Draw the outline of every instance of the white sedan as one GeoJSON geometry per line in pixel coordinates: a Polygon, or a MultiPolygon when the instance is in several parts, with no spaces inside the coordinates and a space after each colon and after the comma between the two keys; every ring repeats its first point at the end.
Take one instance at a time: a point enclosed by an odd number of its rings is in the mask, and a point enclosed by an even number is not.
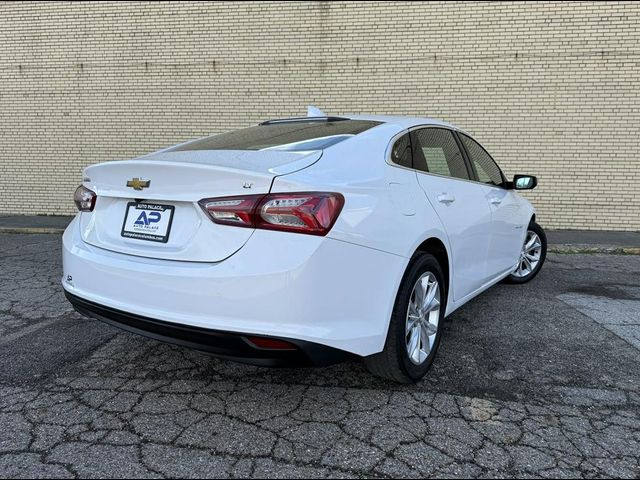
{"type": "Polygon", "coordinates": [[[515,192],[536,187],[536,177],[518,174],[509,182],[486,150],[468,134],[454,126],[431,119],[378,116],[310,117],[266,121],[256,126],[188,142],[132,160],[103,163],[87,167],[74,198],[80,212],[63,235],[63,284],[67,297],[79,312],[136,333],[204,351],[219,357],[266,366],[325,365],[351,357],[362,357],[372,373],[400,382],[415,382],[426,374],[438,350],[444,317],[499,281],[526,283],[540,271],[546,256],[546,238],[530,203],[515,192]]]}

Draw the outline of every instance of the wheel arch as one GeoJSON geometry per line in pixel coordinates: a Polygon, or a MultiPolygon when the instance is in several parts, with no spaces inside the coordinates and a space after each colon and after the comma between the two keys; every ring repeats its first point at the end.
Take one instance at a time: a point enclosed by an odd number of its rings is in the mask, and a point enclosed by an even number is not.
{"type": "Polygon", "coordinates": [[[439,263],[443,273],[445,281],[446,293],[445,298],[447,298],[451,289],[451,269],[449,253],[443,241],[437,237],[430,237],[422,242],[416,249],[413,256],[423,253],[427,253],[433,255],[439,263]]]}

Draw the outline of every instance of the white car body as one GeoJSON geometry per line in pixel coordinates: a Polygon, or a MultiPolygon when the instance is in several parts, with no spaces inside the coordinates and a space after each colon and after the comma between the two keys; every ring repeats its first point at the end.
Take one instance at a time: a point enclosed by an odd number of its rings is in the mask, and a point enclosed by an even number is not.
{"type": "MultiPolygon", "coordinates": [[[[416,251],[425,245],[441,245],[446,251],[447,293],[446,316],[515,270],[528,226],[535,213],[531,204],[514,190],[420,171],[394,164],[390,154],[396,140],[412,129],[439,128],[460,132],[456,127],[431,119],[373,116],[350,116],[350,120],[380,122],[375,126],[320,150],[290,151],[271,148],[260,150],[175,150],[175,146],[134,160],[96,164],[85,169],[83,186],[97,194],[94,211],[79,213],[63,234],[63,288],[75,302],[88,302],[78,310],[105,320],[105,311],[115,311],[170,324],[233,334],[275,337],[365,357],[380,352],[384,347],[390,316],[403,274],[416,251]],[[330,231],[323,236],[214,224],[197,202],[212,197],[289,192],[340,192],[345,204],[330,231]],[[123,237],[123,222],[128,203],[137,200],[174,206],[171,230],[166,243],[123,237]],[[133,178],[149,180],[149,187],[139,193],[125,184],[133,178]],[[105,307],[104,311],[89,313],[85,305],[105,307]]],[[[233,352],[213,350],[213,354],[236,358],[233,352]]],[[[145,329],[130,324],[127,329],[143,333],[145,329]]],[[[310,363],[324,364],[321,354],[310,363]]],[[[171,341],[168,336],[156,332],[155,337],[171,341]]],[[[199,348],[197,342],[175,342],[199,348]]],[[[252,363],[272,364],[254,357],[252,363]]]]}

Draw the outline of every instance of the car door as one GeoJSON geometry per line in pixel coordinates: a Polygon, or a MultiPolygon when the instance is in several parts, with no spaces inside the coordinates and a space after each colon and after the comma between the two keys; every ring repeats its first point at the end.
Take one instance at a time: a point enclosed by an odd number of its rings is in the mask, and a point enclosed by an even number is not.
{"type": "Polygon", "coordinates": [[[452,284],[454,301],[460,300],[482,287],[486,281],[486,262],[489,248],[491,213],[481,184],[471,181],[470,171],[454,133],[450,129],[435,127],[424,127],[411,131],[411,141],[413,153],[413,164],[420,185],[425,194],[425,200],[431,204],[441,220],[448,236],[452,265],[452,284]]]}
{"type": "Polygon", "coordinates": [[[500,168],[489,154],[480,144],[470,137],[462,133],[458,133],[461,143],[465,149],[476,180],[482,183],[484,194],[492,215],[491,242],[487,262],[488,273],[490,277],[494,278],[512,270],[517,263],[527,227],[521,202],[513,190],[505,189],[506,180],[500,168]]]}

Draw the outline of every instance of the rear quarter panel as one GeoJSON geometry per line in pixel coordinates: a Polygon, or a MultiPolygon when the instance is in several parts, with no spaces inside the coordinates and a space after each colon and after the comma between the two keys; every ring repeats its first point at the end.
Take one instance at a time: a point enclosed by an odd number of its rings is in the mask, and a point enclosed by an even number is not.
{"type": "MultiPolygon", "coordinates": [[[[320,191],[330,191],[342,193],[345,198],[344,209],[327,237],[403,257],[402,268],[396,272],[379,272],[389,277],[389,287],[386,293],[392,306],[399,285],[410,259],[422,242],[430,238],[437,238],[449,249],[449,242],[439,219],[421,191],[414,171],[387,163],[388,150],[392,138],[403,131],[400,127],[384,124],[325,150],[321,159],[309,168],[287,175],[276,177],[271,192],[320,191]]],[[[452,273],[452,264],[448,269],[452,273]]]]}
{"type": "Polygon", "coordinates": [[[445,240],[441,223],[424,197],[417,182],[415,171],[391,165],[385,161],[391,139],[402,130],[396,126],[384,124],[325,150],[321,159],[310,167],[291,174],[275,177],[271,192],[275,193],[301,191],[330,191],[342,193],[345,198],[344,208],[328,237],[410,258],[419,244],[432,236],[445,240]]]}

